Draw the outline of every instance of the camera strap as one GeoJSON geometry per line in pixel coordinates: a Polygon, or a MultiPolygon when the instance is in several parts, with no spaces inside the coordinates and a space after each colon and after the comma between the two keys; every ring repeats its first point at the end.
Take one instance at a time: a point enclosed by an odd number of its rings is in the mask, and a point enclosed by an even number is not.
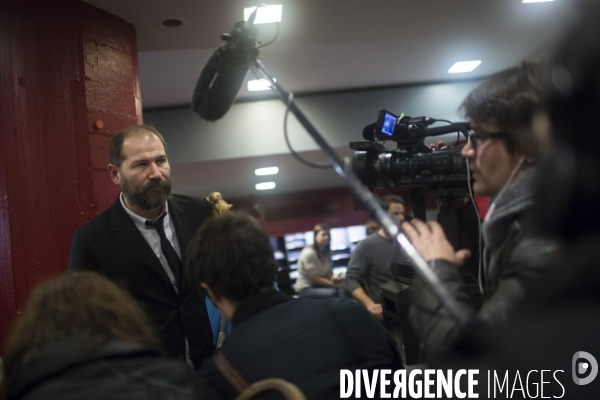
{"type": "Polygon", "coordinates": [[[238,372],[224,355],[223,351],[219,351],[214,354],[213,359],[216,367],[232,386],[240,393],[247,389],[250,385],[249,384],[242,375],[238,372]]]}

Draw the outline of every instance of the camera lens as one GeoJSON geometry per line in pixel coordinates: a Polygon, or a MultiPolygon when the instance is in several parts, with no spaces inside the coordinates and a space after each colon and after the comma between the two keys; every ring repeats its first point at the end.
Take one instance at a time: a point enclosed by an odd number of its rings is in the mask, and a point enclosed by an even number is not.
{"type": "Polygon", "coordinates": [[[434,187],[453,187],[466,186],[468,170],[465,161],[460,154],[460,149],[449,149],[433,153],[415,153],[411,154],[399,152],[356,151],[353,156],[352,165],[353,170],[363,183],[372,188],[395,187],[402,187],[406,188],[427,186],[434,187]]]}

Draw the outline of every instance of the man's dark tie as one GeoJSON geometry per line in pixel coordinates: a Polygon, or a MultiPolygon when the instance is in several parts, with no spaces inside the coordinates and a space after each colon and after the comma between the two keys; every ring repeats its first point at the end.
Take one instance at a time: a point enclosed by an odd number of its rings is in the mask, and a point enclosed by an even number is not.
{"type": "Polygon", "coordinates": [[[166,258],[168,263],[175,278],[177,287],[180,288],[181,274],[181,261],[175,250],[167,238],[165,233],[164,226],[164,219],[167,213],[165,212],[158,220],[154,221],[146,220],[146,226],[152,228],[156,230],[160,237],[160,241],[161,249],[163,253],[166,258]]]}

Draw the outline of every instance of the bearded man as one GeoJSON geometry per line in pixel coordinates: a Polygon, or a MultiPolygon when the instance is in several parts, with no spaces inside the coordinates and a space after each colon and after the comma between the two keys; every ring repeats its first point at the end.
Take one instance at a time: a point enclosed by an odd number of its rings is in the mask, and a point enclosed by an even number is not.
{"type": "Polygon", "coordinates": [[[67,271],[90,270],[100,273],[126,288],[148,312],[167,352],[187,363],[191,367],[198,367],[213,351],[213,338],[205,304],[205,299],[187,279],[182,272],[182,257],[193,234],[206,218],[212,216],[212,209],[206,199],[171,194],[172,184],[165,140],[159,132],[151,126],[135,125],[120,131],[113,136],[109,146],[110,163],[108,167],[112,181],[121,188],[121,192],[112,207],[102,213],[74,232],[67,271]]]}

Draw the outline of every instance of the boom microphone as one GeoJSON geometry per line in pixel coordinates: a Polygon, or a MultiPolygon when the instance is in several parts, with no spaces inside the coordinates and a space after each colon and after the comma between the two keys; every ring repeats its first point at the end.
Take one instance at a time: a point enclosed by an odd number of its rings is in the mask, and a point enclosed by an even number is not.
{"type": "Polygon", "coordinates": [[[231,106],[244,80],[250,65],[256,60],[258,55],[257,39],[258,32],[254,26],[254,22],[258,8],[257,7],[247,22],[241,21],[237,22],[230,34],[223,34],[222,39],[228,42],[216,49],[203,67],[201,71],[193,93],[192,104],[192,110],[205,120],[213,122],[224,116],[231,106]]]}

